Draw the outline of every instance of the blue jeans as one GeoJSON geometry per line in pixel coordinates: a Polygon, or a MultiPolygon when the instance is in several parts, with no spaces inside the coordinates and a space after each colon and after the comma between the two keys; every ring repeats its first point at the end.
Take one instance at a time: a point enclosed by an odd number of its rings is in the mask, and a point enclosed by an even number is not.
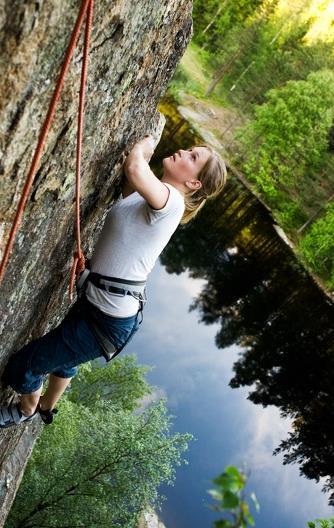
{"type": "MultiPolygon", "coordinates": [[[[17,392],[21,394],[27,394],[37,391],[42,385],[46,374],[51,373],[62,378],[71,378],[77,373],[77,366],[81,364],[97,358],[103,356],[103,351],[89,324],[82,315],[82,306],[89,301],[84,299],[76,302],[59,326],[40,338],[29,343],[12,356],[6,366],[3,377],[5,383],[9,385],[17,392]]],[[[90,309],[96,310],[101,328],[118,350],[127,344],[139,327],[139,312],[132,316],[124,318],[113,317],[105,314],[90,304],[90,309]]]]}

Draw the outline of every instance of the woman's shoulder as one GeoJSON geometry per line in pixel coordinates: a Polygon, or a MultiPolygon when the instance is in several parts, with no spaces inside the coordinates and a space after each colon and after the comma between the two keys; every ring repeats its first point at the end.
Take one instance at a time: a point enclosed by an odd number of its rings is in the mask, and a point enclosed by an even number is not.
{"type": "Polygon", "coordinates": [[[147,202],[147,207],[148,215],[151,221],[155,221],[161,218],[172,217],[181,218],[184,212],[185,208],[185,204],[183,195],[172,185],[164,182],[164,185],[169,189],[169,194],[167,200],[165,204],[162,208],[158,209],[153,209],[147,202]]]}
{"type": "Polygon", "coordinates": [[[175,187],[171,184],[164,181],[164,185],[169,189],[169,194],[168,199],[166,205],[169,203],[170,206],[173,205],[178,209],[183,208],[184,210],[185,206],[185,202],[184,195],[175,187]]]}

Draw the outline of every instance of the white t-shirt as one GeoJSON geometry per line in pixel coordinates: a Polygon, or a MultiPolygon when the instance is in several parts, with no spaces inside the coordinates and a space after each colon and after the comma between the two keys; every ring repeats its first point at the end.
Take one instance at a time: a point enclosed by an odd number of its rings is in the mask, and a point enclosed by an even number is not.
{"type": "MultiPolygon", "coordinates": [[[[130,280],[146,280],[160,254],[176,229],[183,215],[185,207],[183,195],[171,184],[165,183],[169,190],[169,196],[164,208],[157,210],[153,209],[139,193],[135,192],[115,202],[108,213],[91,259],[91,270],[102,275],[130,280]]],[[[128,317],[135,314],[139,307],[139,301],[129,295],[122,297],[100,289],[88,282],[86,293],[88,300],[105,313],[118,317],[128,317]]]]}

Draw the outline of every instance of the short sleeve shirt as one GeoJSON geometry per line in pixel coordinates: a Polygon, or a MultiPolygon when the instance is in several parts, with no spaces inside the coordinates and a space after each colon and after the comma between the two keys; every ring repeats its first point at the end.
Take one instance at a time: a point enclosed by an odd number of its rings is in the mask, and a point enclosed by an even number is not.
{"type": "MultiPolygon", "coordinates": [[[[185,208],[184,199],[181,193],[170,184],[165,183],[169,190],[169,196],[164,207],[158,210],[153,209],[137,191],[116,201],[109,211],[91,259],[91,271],[107,276],[130,280],[146,280],[161,252],[167,244],[182,218],[185,208]]],[[[138,309],[138,301],[129,295],[122,297],[117,296],[98,288],[89,282],[86,293],[88,300],[106,313],[120,317],[127,317],[136,313],[138,309]]]]}

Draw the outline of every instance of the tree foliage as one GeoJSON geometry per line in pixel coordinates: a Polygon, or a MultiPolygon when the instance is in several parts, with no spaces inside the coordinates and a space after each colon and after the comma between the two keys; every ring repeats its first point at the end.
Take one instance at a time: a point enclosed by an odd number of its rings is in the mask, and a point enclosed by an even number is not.
{"type": "MultiPolygon", "coordinates": [[[[227,466],[224,472],[214,479],[215,488],[207,491],[216,502],[211,508],[216,511],[223,512],[229,515],[230,519],[220,519],[214,523],[215,528],[244,528],[255,525],[254,519],[250,512],[249,504],[245,500],[245,488],[247,481],[247,475],[234,466],[227,466]]],[[[256,511],[260,510],[259,504],[256,498],[255,493],[251,493],[250,497],[255,507],[256,511]]]]}
{"type": "Polygon", "coordinates": [[[101,399],[111,401],[114,406],[118,406],[124,410],[132,411],[136,409],[138,400],[152,393],[152,388],[146,381],[145,376],[151,368],[146,366],[137,365],[135,356],[126,355],[119,360],[114,360],[105,368],[93,368],[88,363],[80,367],[78,375],[71,382],[71,390],[67,396],[70,401],[88,406],[101,399]]]}
{"type": "Polygon", "coordinates": [[[219,54],[220,50],[225,47],[226,34],[238,25],[239,29],[256,10],[260,6],[264,3],[264,0],[240,0],[236,3],[231,0],[220,1],[222,0],[195,0],[193,9],[194,29],[194,39],[196,43],[204,47],[214,55],[219,54]]]}
{"type": "Polygon", "coordinates": [[[290,17],[281,9],[280,2],[275,0],[267,1],[242,1],[235,2],[228,0],[221,2],[214,0],[204,4],[202,0],[195,0],[193,13],[194,21],[194,42],[207,52],[206,63],[214,78],[221,68],[228,64],[223,76],[219,76],[220,87],[218,91],[223,103],[226,99],[244,112],[252,112],[252,105],[264,102],[264,95],[270,88],[281,86],[289,80],[305,80],[310,73],[322,69],[334,67],[333,40],[316,39],[308,42],[307,37],[315,22],[314,16],[304,16],[308,9],[307,1],[292,11],[290,17]]]}
{"type": "Polygon", "coordinates": [[[143,410],[133,412],[133,405],[138,396],[142,397],[145,384],[143,380],[129,394],[130,403],[126,401],[126,393],[132,378],[139,380],[143,374],[135,365],[134,361],[126,358],[114,360],[107,368],[91,369],[86,365],[82,370],[74,391],[62,401],[55,425],[45,428],[30,459],[16,499],[5,528],[54,528],[88,526],[92,528],[104,526],[135,528],[141,511],[148,506],[156,507],[161,501],[156,488],[163,482],[171,484],[175,476],[175,467],[183,463],[182,454],[187,448],[191,435],[170,432],[171,420],[167,413],[165,401],[161,400],[143,410]],[[112,400],[106,379],[117,381],[118,372],[123,376],[122,381],[114,392],[112,400]],[[87,381],[88,389],[81,395],[78,388],[87,381]],[[105,373],[109,368],[113,371],[112,375],[105,373]],[[104,394],[108,394],[108,399],[104,399],[104,394]],[[96,389],[96,398],[92,397],[96,389]]]}
{"type": "Polygon", "coordinates": [[[329,518],[331,519],[316,519],[315,521],[309,522],[308,523],[308,528],[334,528],[334,518],[329,518]]]}
{"type": "Polygon", "coordinates": [[[334,202],[327,205],[324,216],[312,224],[309,230],[301,241],[300,246],[301,251],[310,267],[316,272],[320,271],[325,276],[329,278],[328,282],[334,290],[334,202]]]}
{"type": "Polygon", "coordinates": [[[306,180],[309,189],[311,180],[316,181],[320,170],[329,165],[332,155],[328,150],[329,133],[334,117],[334,73],[327,69],[310,74],[305,81],[288,81],[284,87],[270,90],[267,94],[267,102],[255,108],[255,119],[239,131],[238,136],[246,151],[245,160],[242,165],[243,170],[248,179],[254,182],[259,190],[276,210],[282,224],[289,229],[295,228],[305,219],[302,214],[303,188],[306,180]],[[296,196],[294,203],[287,201],[285,192],[285,188],[293,188],[296,196]]]}

